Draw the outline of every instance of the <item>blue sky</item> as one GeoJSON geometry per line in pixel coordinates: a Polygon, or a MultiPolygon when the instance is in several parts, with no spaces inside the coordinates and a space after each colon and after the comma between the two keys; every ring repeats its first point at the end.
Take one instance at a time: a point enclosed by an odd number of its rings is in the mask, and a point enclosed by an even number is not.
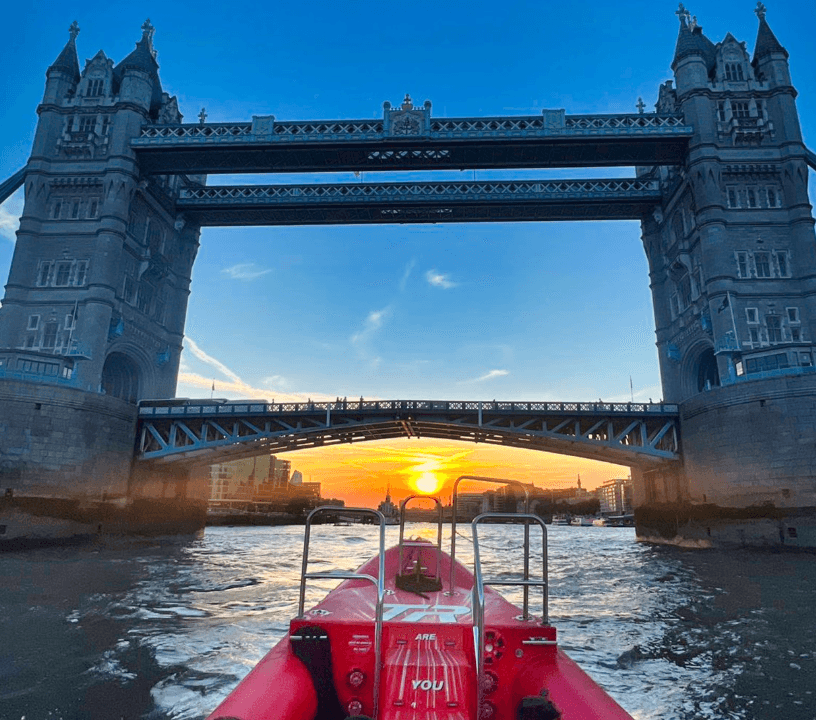
{"type": "MultiPolygon", "coordinates": [[[[179,395],[208,397],[214,380],[218,397],[329,397],[556,400],[629,399],[631,376],[635,399],[661,398],[646,261],[637,222],[204,229],[193,277],[179,395]]],[[[16,3],[4,11],[6,37],[0,49],[3,146],[0,173],[3,179],[24,165],[30,151],[45,72],[68,38],[67,27],[76,18],[81,28],[78,43],[81,64],[101,49],[118,63],[134,46],[146,16],[152,20],[163,88],[176,96],[188,123],[206,106],[209,122],[248,121],[254,113],[289,120],[381,117],[383,100],[398,104],[407,91],[418,105],[429,98],[437,116],[537,114],[543,108],[565,108],[568,114],[633,112],[639,96],[652,108],[661,82],[668,80],[678,26],[675,2],[437,2],[398,3],[361,1],[232,5],[228,3],[16,3]]],[[[768,22],[789,53],[805,140],[816,149],[816,6],[799,0],[768,2],[768,22]]],[[[753,48],[758,23],[750,0],[702,3],[686,3],[714,43],[730,32],[753,48]]],[[[13,249],[13,229],[23,201],[18,193],[0,208],[0,274],[6,279],[13,249]]],[[[513,177],[599,176],[602,170],[509,173],[513,177]]],[[[398,175],[340,174],[319,179],[348,181],[396,179],[398,175]]],[[[280,182],[293,177],[212,177],[209,182],[280,182]]],[[[446,172],[442,177],[473,179],[470,173],[446,172]]],[[[621,167],[606,174],[628,176],[634,171],[621,167]]]]}

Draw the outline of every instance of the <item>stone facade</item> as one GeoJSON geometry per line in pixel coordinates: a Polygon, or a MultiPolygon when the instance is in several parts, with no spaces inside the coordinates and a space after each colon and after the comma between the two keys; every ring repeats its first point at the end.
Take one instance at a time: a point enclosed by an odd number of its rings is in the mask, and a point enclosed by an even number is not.
{"type": "Polygon", "coordinates": [[[69,41],[49,70],[32,151],[25,174],[25,203],[0,316],[0,491],[0,545],[70,537],[103,531],[176,532],[204,526],[206,484],[188,488],[189,472],[142,468],[132,473],[137,399],[174,396],[192,270],[200,232],[173,211],[180,177],[142,176],[129,143],[145,123],[181,121],[176,100],[162,91],[152,43],[153,27],[147,22],[135,50],[117,65],[100,50],[80,72],[76,47],[77,26],[72,24],[69,41]]]}
{"type": "MultiPolygon", "coordinates": [[[[801,136],[786,52],[771,32],[760,3],[758,35],[752,60],[742,43],[729,34],[716,46],[688,16],[680,12],[680,28],[673,66],[676,88],[670,80],[659,89],[658,112],[680,112],[695,131],[683,167],[639,169],[641,175],[652,173],[660,179],[664,197],[662,207],[642,222],[643,240],[649,263],[664,400],[681,403],[682,469],[645,473],[637,486],[640,533],[650,535],[643,518],[673,517],[691,506],[710,507],[705,542],[718,516],[726,523],[747,521],[740,534],[726,533],[722,538],[751,541],[750,518],[733,516],[733,510],[761,506],[775,509],[754,527],[765,526],[781,507],[794,511],[816,505],[816,431],[813,339],[816,332],[816,236],[807,190],[807,151],[801,136]]],[[[779,539],[774,519],[770,537],[779,539]]],[[[685,531],[674,528],[681,540],[685,531]]]]}
{"type": "Polygon", "coordinates": [[[49,70],[31,157],[26,169],[25,203],[0,318],[0,371],[33,379],[59,377],[79,389],[121,397],[132,402],[145,397],[173,397],[175,390],[192,268],[198,246],[199,229],[186,224],[173,210],[179,177],[142,177],[129,143],[145,123],[181,121],[176,100],[162,91],[152,45],[153,28],[147,22],[135,50],[117,66],[100,51],[79,72],[76,48],[77,27],[72,26],[70,41],[49,70]]]}

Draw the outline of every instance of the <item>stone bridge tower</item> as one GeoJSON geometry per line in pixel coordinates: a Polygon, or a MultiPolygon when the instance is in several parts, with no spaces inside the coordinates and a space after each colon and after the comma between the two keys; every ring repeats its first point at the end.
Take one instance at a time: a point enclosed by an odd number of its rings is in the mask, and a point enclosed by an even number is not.
{"type": "Polygon", "coordinates": [[[657,112],[680,112],[695,131],[682,167],[639,169],[639,174],[658,174],[665,199],[660,209],[642,221],[643,241],[649,263],[664,399],[681,404],[684,469],[677,475],[654,473],[643,482],[640,520],[652,522],[651,532],[697,540],[748,540],[750,535],[775,544],[797,524],[798,509],[816,505],[816,455],[814,345],[816,334],[816,238],[807,190],[809,153],[802,139],[786,52],[767,24],[764,5],[758,4],[759,27],[753,54],[729,33],[716,45],[705,36],[701,27],[680,5],[680,26],[673,64],[676,86],[670,80],[660,87],[657,112]],[[759,514],[761,523],[742,523],[759,514]]]}
{"type": "Polygon", "coordinates": [[[142,176],[129,143],[146,123],[181,121],[176,100],[162,91],[152,39],[154,30],[148,21],[134,50],[117,65],[100,50],[80,71],[76,48],[77,24],[71,25],[69,41],[49,69],[32,154],[25,171],[25,203],[0,318],[0,542],[18,537],[42,539],[118,529],[176,531],[203,526],[205,499],[189,497],[186,470],[142,477],[132,471],[137,399],[174,396],[192,267],[198,246],[199,228],[186,224],[173,210],[180,177],[142,176]]]}
{"type": "Polygon", "coordinates": [[[133,401],[147,397],[173,397],[175,390],[192,266],[198,246],[199,229],[187,225],[174,213],[174,195],[181,179],[177,176],[142,177],[129,142],[147,122],[181,122],[176,100],[162,91],[152,39],[153,28],[148,21],[134,50],[117,65],[100,50],[80,73],[76,46],[77,26],[72,24],[69,41],[47,72],[46,87],[25,182],[25,206],[0,317],[0,346],[8,370],[62,378],[73,387],[133,401]]]}

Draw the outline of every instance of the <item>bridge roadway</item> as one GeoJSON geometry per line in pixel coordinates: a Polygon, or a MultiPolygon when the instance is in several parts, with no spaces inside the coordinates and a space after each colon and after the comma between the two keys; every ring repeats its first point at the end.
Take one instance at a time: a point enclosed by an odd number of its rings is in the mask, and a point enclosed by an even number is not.
{"type": "Polygon", "coordinates": [[[566,115],[563,110],[544,110],[540,115],[528,116],[460,118],[431,118],[429,103],[415,109],[409,100],[394,111],[387,103],[382,120],[277,121],[273,116],[256,116],[251,123],[211,123],[144,126],[131,144],[143,172],[161,174],[376,171],[464,169],[641,166],[681,164],[694,130],[678,115],[636,114],[566,115]]]}
{"type": "Polygon", "coordinates": [[[136,463],[193,465],[210,464],[266,453],[278,453],[308,448],[395,438],[431,438],[516,447],[582,457],[646,469],[679,461],[679,418],[677,405],[645,403],[386,400],[290,403],[267,403],[263,401],[170,400],[142,402],[138,413],[136,463]]]}
{"type": "Polygon", "coordinates": [[[580,219],[590,220],[639,219],[659,205],[662,197],[658,181],[650,178],[625,179],[549,180],[446,182],[224,186],[189,187],[181,189],[175,208],[199,226],[256,225],[346,224],[351,223],[492,222],[580,219]]]}

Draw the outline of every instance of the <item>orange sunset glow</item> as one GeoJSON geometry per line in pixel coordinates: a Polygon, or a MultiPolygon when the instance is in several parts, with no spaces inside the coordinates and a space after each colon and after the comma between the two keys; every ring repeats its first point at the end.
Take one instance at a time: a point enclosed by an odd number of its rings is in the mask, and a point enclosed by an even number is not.
{"type": "MultiPolygon", "coordinates": [[[[291,461],[293,469],[301,470],[306,481],[320,482],[322,497],[343,499],[347,506],[376,507],[384,498],[388,485],[395,503],[412,494],[436,494],[447,503],[455,479],[462,475],[478,475],[511,479],[528,482],[545,489],[574,487],[580,474],[582,487],[590,490],[613,478],[626,478],[629,473],[629,468],[584,459],[529,450],[447,441],[407,439],[380,441],[305,450],[285,454],[280,456],[291,461]]],[[[486,486],[474,484],[471,489],[463,482],[462,491],[482,491],[486,486]]]]}

